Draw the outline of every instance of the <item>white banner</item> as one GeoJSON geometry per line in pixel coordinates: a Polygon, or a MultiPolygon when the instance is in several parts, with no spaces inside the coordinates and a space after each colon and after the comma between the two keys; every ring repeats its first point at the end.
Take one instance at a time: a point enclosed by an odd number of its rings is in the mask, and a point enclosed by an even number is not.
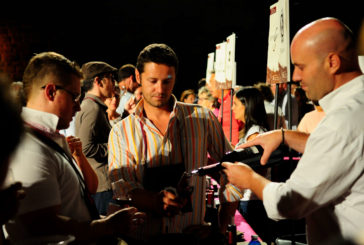
{"type": "Polygon", "coordinates": [[[216,86],[220,89],[230,89],[236,86],[236,67],[235,56],[236,38],[236,34],[234,33],[226,38],[226,42],[223,42],[216,45],[216,49],[214,53],[209,53],[208,56],[207,66],[206,73],[206,80],[208,84],[210,81],[211,75],[214,70],[215,74],[215,79],[217,83],[216,86]],[[214,58],[216,59],[214,63],[214,58]]]}
{"type": "Polygon", "coordinates": [[[267,72],[267,83],[271,84],[276,83],[280,83],[287,82],[290,78],[290,48],[289,25],[289,0],[280,0],[276,3],[270,6],[270,25],[269,32],[268,49],[267,72]]]}
{"type": "Polygon", "coordinates": [[[211,76],[212,72],[216,71],[215,70],[214,68],[215,62],[215,53],[213,52],[208,54],[207,64],[206,75],[206,82],[209,83],[210,81],[211,76]]]}
{"type": "Polygon", "coordinates": [[[226,42],[222,42],[222,43],[216,45],[216,54],[215,73],[215,79],[220,85],[217,86],[220,87],[223,82],[224,84],[226,80],[226,74],[225,70],[226,66],[226,42]]]}
{"type": "Polygon", "coordinates": [[[226,43],[226,68],[225,72],[226,76],[226,88],[229,89],[236,86],[236,67],[235,56],[236,36],[234,32],[233,34],[228,37],[226,43]]]}

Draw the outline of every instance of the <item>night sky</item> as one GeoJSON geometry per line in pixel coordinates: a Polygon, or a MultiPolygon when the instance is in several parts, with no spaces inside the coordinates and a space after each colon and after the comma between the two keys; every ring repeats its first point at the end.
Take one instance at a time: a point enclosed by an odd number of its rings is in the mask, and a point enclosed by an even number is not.
{"type": "MultiPolygon", "coordinates": [[[[265,81],[268,40],[269,16],[269,6],[276,1],[252,0],[136,0],[70,1],[51,1],[45,2],[8,0],[6,4],[2,3],[1,8],[0,24],[20,25],[30,33],[32,41],[25,51],[18,50],[14,52],[24,53],[24,59],[29,59],[32,54],[50,50],[58,52],[73,60],[77,61],[80,65],[91,60],[102,60],[118,68],[122,65],[128,63],[135,64],[138,53],[148,44],[156,42],[162,42],[167,44],[175,50],[180,60],[180,67],[175,92],[177,98],[183,90],[189,88],[197,89],[197,80],[205,76],[207,54],[215,51],[215,45],[223,41],[233,32],[237,35],[236,51],[237,71],[237,85],[248,85],[260,81],[265,81]]],[[[364,15],[362,0],[331,1],[327,0],[292,0],[290,4],[290,19],[291,39],[297,30],[305,24],[315,19],[328,16],[337,17],[344,21],[354,32],[358,31],[364,15]]]]}

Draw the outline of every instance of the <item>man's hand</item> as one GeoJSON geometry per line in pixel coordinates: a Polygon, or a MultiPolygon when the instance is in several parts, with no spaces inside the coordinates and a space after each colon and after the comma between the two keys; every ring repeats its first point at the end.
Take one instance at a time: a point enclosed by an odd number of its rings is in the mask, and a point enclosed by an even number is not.
{"type": "Polygon", "coordinates": [[[271,131],[261,134],[260,134],[252,140],[238,146],[237,149],[250,147],[256,145],[260,145],[264,150],[263,154],[260,161],[262,165],[266,164],[272,152],[277,149],[282,142],[282,134],[281,130],[273,130],[275,131],[271,131]]]}
{"type": "Polygon", "coordinates": [[[135,189],[128,193],[132,201],[132,205],[136,207],[141,211],[152,212],[158,215],[171,217],[179,213],[180,213],[181,209],[183,205],[177,196],[173,193],[171,191],[163,190],[158,193],[153,191],[149,191],[144,189],[135,189]]]}
{"type": "Polygon", "coordinates": [[[182,209],[183,205],[180,200],[176,197],[176,195],[171,192],[166,190],[162,190],[159,194],[160,199],[161,197],[162,205],[162,215],[170,217],[174,216],[179,213],[181,212],[181,207],[182,209]]]}
{"type": "Polygon", "coordinates": [[[81,139],[73,136],[69,136],[67,137],[66,138],[67,142],[69,146],[71,154],[74,155],[78,155],[82,154],[82,144],[81,139]]]}
{"type": "Polygon", "coordinates": [[[270,183],[270,181],[261,176],[252,170],[248,165],[241,163],[236,163],[234,164],[225,162],[221,164],[226,168],[223,170],[227,176],[230,183],[241,189],[249,189],[255,193],[259,199],[263,200],[263,191],[266,185],[270,183]]]}
{"type": "Polygon", "coordinates": [[[135,111],[136,101],[134,96],[132,96],[127,102],[124,107],[124,111],[125,110],[130,114],[131,114],[135,111]]]}
{"type": "Polygon", "coordinates": [[[116,234],[126,235],[128,234],[142,224],[143,224],[146,216],[146,214],[142,212],[138,212],[138,210],[134,207],[128,207],[130,208],[125,208],[118,211],[110,215],[103,220],[101,220],[108,223],[108,227],[113,230],[115,235],[116,234]]]}
{"type": "Polygon", "coordinates": [[[224,171],[228,178],[229,183],[230,183],[241,189],[250,189],[250,183],[251,177],[254,172],[248,165],[241,163],[231,163],[225,162],[221,164],[223,165],[222,166],[226,168],[222,171],[224,171]]]}

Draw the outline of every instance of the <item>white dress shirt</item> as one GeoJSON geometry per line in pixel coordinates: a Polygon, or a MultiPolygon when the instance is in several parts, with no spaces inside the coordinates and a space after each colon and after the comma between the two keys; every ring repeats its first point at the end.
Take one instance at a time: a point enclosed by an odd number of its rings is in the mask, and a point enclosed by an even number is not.
{"type": "Polygon", "coordinates": [[[270,183],[263,189],[263,202],[269,217],[273,219],[294,218],[306,218],[308,244],[320,244],[331,239],[356,236],[364,227],[364,107],[364,75],[361,75],[330,93],[323,98],[319,102],[325,112],[326,116],[310,136],[306,144],[305,151],[296,169],[285,183],[270,183]]]}
{"type": "MultiPolygon", "coordinates": [[[[80,221],[90,221],[91,217],[87,207],[82,196],[80,183],[76,173],[68,161],[58,152],[40,140],[29,132],[26,132],[10,163],[10,169],[12,170],[15,180],[22,182],[26,194],[25,198],[21,200],[17,216],[6,224],[6,228],[9,235],[10,240],[14,241],[18,240],[22,240],[31,236],[27,228],[18,218],[20,215],[51,207],[59,206],[59,214],[80,221]]],[[[64,137],[58,133],[56,129],[59,119],[56,115],[23,107],[22,116],[25,122],[32,127],[42,131],[46,135],[57,143],[70,155],[68,145],[64,137]]],[[[82,175],[76,163],[73,163],[81,175],[82,175]]]]}

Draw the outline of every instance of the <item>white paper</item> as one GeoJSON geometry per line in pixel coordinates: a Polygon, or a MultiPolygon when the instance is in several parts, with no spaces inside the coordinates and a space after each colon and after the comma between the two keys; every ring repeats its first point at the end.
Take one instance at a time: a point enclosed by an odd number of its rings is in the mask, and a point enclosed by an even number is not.
{"type": "Polygon", "coordinates": [[[270,23],[268,45],[267,75],[267,83],[278,83],[287,82],[290,78],[290,56],[289,49],[290,45],[289,28],[289,0],[280,0],[276,3],[270,6],[270,23]]]}

